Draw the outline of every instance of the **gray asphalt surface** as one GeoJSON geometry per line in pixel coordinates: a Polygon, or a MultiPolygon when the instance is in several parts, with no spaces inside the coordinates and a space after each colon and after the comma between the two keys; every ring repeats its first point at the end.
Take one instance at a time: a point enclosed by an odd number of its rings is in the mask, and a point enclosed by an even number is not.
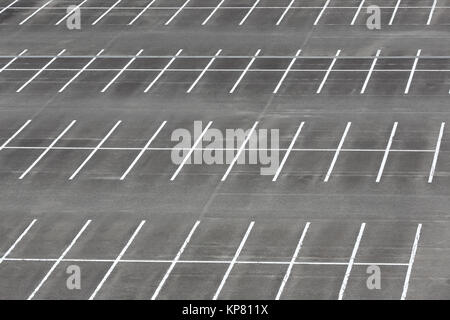
{"type": "MultiPolygon", "coordinates": [[[[46,58],[19,58],[0,73],[0,158],[0,299],[182,299],[256,299],[275,299],[283,283],[280,299],[338,299],[341,290],[343,299],[409,299],[450,299],[449,200],[450,157],[449,132],[444,129],[432,184],[428,182],[442,122],[450,123],[448,108],[450,83],[449,1],[438,0],[430,24],[426,25],[434,1],[402,1],[391,26],[386,25],[394,12],[397,1],[367,1],[352,26],[350,23],[361,1],[332,0],[315,27],[313,24],[326,1],[296,1],[279,26],[274,25],[290,1],[260,1],[242,25],[238,25],[255,2],[226,0],[204,27],[200,25],[220,1],[192,0],[169,24],[165,24],[185,1],[158,0],[131,25],[127,25],[150,1],[123,1],[96,24],[91,24],[117,1],[88,0],[82,8],[82,30],[68,30],[65,24],[53,25],[65,15],[67,5],[81,2],[55,0],[22,25],[18,24],[47,2],[20,0],[0,14],[0,69],[26,48],[25,56],[51,56],[46,58]],[[301,122],[305,124],[276,182],[272,176],[260,175],[261,164],[236,164],[224,181],[220,181],[229,165],[186,164],[174,181],[169,181],[178,166],[171,161],[171,133],[180,127],[192,130],[194,121],[213,122],[211,129],[249,129],[259,120],[258,128],[280,129],[280,159],[284,156],[301,122]],[[382,30],[370,31],[365,28],[366,5],[382,5],[382,30]],[[102,48],[105,54],[126,57],[97,60],[61,93],[57,92],[102,48]],[[143,91],[180,48],[183,56],[207,56],[199,59],[177,59],[147,94],[143,91]],[[81,290],[68,290],[66,267],[77,264],[81,269],[81,290]],[[381,290],[369,290],[366,284],[369,265],[381,267],[381,290]],[[219,48],[225,56],[245,56],[237,59],[217,59],[190,93],[186,92],[219,48]],[[120,178],[164,120],[168,122],[124,180],[120,178]],[[277,94],[272,92],[298,49],[302,56],[322,56],[326,58],[296,60],[277,94]],[[364,94],[360,93],[372,59],[379,48],[382,56],[395,56],[399,59],[379,59],[364,94]],[[137,58],[105,92],[100,92],[141,48],[144,56],[169,56],[163,59],[137,58]],[[273,59],[257,58],[232,95],[228,93],[257,50],[273,59]],[[123,121],[72,180],[68,180],[119,120],[123,121]],[[395,122],[399,123],[379,181],[375,182],[395,122]],[[64,48],[66,52],[18,93],[18,89],[64,48]],[[348,122],[352,122],[327,182],[324,181],[348,122]],[[316,93],[338,49],[341,56],[355,59],[337,59],[320,93],[316,93]],[[422,51],[407,95],[405,91],[418,49],[422,51]],[[76,123],[40,159],[39,157],[74,119],[76,123]],[[28,126],[8,141],[30,119],[28,126]],[[300,250],[295,251],[304,232],[300,250]],[[88,219],[91,223],[79,234],[88,219]],[[63,56],[86,56],[68,59],[63,56]]],[[[0,9],[14,1],[0,1],[0,9]]]]}

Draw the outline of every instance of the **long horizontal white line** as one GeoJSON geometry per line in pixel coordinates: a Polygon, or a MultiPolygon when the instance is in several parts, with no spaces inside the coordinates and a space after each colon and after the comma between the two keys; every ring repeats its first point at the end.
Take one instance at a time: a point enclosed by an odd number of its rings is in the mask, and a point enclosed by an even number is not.
{"type": "MultiPolygon", "coordinates": [[[[127,72],[153,72],[157,71],[178,72],[201,72],[203,68],[175,68],[177,69],[146,68],[136,69],[128,67],[127,72]]],[[[122,68],[92,68],[83,70],[85,72],[113,72],[120,71],[122,68]]],[[[246,69],[226,68],[212,68],[207,70],[210,72],[241,72],[246,69]]],[[[71,72],[80,71],[83,69],[75,68],[46,68],[46,71],[59,72],[71,72]]],[[[410,72],[410,70],[404,69],[373,69],[372,72],[381,72],[385,73],[394,72],[398,73],[401,72],[410,72]]],[[[281,73],[285,71],[284,69],[250,69],[246,72],[270,72],[281,73]]],[[[290,69],[289,72],[318,72],[322,73],[328,70],[326,69],[290,69]]],[[[356,72],[361,73],[370,71],[370,69],[333,69],[333,72],[356,72]]],[[[21,72],[38,71],[41,69],[37,68],[8,68],[7,71],[21,72]]],[[[415,73],[420,72],[450,72],[450,69],[416,69],[415,73]]]]}
{"type": "MultiPolygon", "coordinates": [[[[120,259],[119,263],[158,263],[169,264],[174,261],[170,259],[120,259]]],[[[239,260],[234,263],[237,264],[252,264],[275,265],[289,265],[292,261],[283,261],[239,260]]],[[[230,264],[231,260],[178,260],[176,264],[230,264]]],[[[349,262],[331,261],[295,261],[293,265],[347,265],[349,262]]],[[[354,262],[353,265],[370,266],[368,265],[389,266],[395,266],[404,267],[409,265],[409,263],[381,262],[354,262]]],[[[56,258],[7,258],[3,261],[40,262],[53,262],[59,260],[56,258]]],[[[60,261],[63,262],[94,262],[92,263],[103,262],[110,263],[115,261],[115,259],[101,259],[65,258],[60,261]]]]}
{"type": "MultiPolygon", "coordinates": [[[[125,7],[117,6],[112,9],[118,11],[139,11],[145,8],[144,6],[127,6],[125,7]]],[[[181,7],[178,6],[155,6],[148,9],[149,10],[161,11],[168,10],[172,11],[177,10],[181,7]]],[[[213,10],[215,6],[185,6],[182,10],[213,10]]],[[[252,6],[223,6],[219,9],[228,10],[246,10],[251,9],[252,6]]],[[[430,10],[433,6],[400,6],[399,9],[407,9],[430,10]]],[[[11,6],[10,9],[19,10],[28,10],[37,9],[40,7],[34,6],[11,6]]],[[[290,9],[310,9],[315,10],[324,8],[321,6],[300,6],[291,6],[290,9]]],[[[327,9],[349,9],[353,10],[358,8],[358,6],[328,6],[327,9]]],[[[278,10],[282,9],[286,9],[286,6],[259,6],[254,9],[274,9],[278,10]]],[[[106,10],[110,8],[106,6],[88,6],[83,9],[86,10],[106,10]]],[[[66,8],[59,6],[46,6],[42,11],[58,10],[60,11],[66,8]]],[[[436,5],[435,9],[450,9],[450,6],[443,5],[441,6],[436,5]]],[[[378,6],[382,9],[393,9],[396,7],[387,5],[388,6],[378,6]]],[[[370,6],[364,6],[361,8],[366,9],[370,6]]],[[[0,6],[0,10],[7,7],[0,6]]]]}
{"type": "MultiPolygon", "coordinates": [[[[94,147],[71,147],[67,146],[65,147],[61,146],[61,147],[54,146],[51,150],[92,150],[96,149],[100,150],[121,151],[139,151],[143,149],[139,147],[102,147],[98,148],[94,147]]],[[[335,152],[337,148],[292,148],[291,151],[300,152],[335,152]]],[[[391,149],[390,152],[422,153],[434,153],[436,149],[391,149]]],[[[44,146],[6,146],[1,149],[36,150],[40,150],[48,148],[44,146]]],[[[385,149],[370,149],[358,148],[352,149],[344,148],[339,151],[342,152],[385,152],[385,149]]],[[[190,150],[190,148],[174,147],[149,147],[144,150],[153,151],[190,150]]],[[[247,151],[287,151],[289,148],[243,148],[247,151]]],[[[203,148],[196,148],[196,150],[205,151],[236,151],[240,149],[236,148],[214,148],[207,147],[203,148]]]]}
{"type": "MultiPolygon", "coordinates": [[[[323,55],[304,55],[300,56],[290,55],[264,55],[260,56],[256,56],[256,59],[290,59],[297,58],[300,60],[313,60],[322,59],[331,60],[335,59],[340,60],[360,60],[364,59],[369,60],[373,60],[374,56],[340,56],[336,57],[336,55],[331,56],[323,55]]],[[[434,59],[432,60],[450,59],[450,56],[444,56],[440,55],[434,56],[427,56],[423,55],[419,56],[415,55],[411,56],[407,55],[401,56],[383,56],[378,59],[383,60],[396,59],[394,60],[404,59],[413,60],[417,58],[421,60],[434,59]]],[[[250,59],[255,57],[255,55],[218,55],[216,59],[250,59]]],[[[169,59],[178,56],[174,55],[141,55],[136,59],[169,59]]],[[[135,55],[104,55],[98,59],[129,59],[135,57],[135,55]]],[[[55,57],[55,55],[29,55],[19,58],[21,59],[50,59],[55,57]]],[[[89,59],[95,57],[95,55],[66,55],[61,59],[89,59]]],[[[215,57],[215,55],[187,55],[182,57],[184,59],[209,59],[215,57]]],[[[13,58],[17,55],[0,55],[1,59],[13,58]]]]}

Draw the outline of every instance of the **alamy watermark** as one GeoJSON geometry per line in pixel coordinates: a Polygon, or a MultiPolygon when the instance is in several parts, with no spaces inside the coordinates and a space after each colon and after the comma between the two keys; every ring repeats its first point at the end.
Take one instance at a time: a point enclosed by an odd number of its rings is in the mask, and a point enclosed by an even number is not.
{"type": "Polygon", "coordinates": [[[172,132],[171,141],[179,142],[172,148],[171,158],[172,162],[177,165],[181,164],[196,141],[201,137],[192,154],[186,161],[185,164],[231,164],[238,151],[246,141],[245,147],[236,160],[236,164],[261,164],[260,175],[274,175],[279,166],[279,129],[265,129],[245,130],[241,128],[220,130],[216,128],[210,128],[201,136],[204,129],[202,121],[194,121],[194,128],[192,132],[187,129],[181,128],[176,129],[172,132]]]}

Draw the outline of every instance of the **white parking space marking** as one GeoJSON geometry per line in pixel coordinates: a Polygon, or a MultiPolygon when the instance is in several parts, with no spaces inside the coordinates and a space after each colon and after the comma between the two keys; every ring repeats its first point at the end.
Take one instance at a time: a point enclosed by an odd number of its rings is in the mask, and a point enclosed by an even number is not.
{"type": "Polygon", "coordinates": [[[366,78],[362,88],[360,92],[360,94],[364,94],[370,79],[373,72],[379,56],[380,56],[381,50],[379,50],[381,49],[377,50],[375,57],[372,63],[369,71],[366,78]]]}
{"type": "Polygon", "coordinates": [[[35,223],[36,223],[37,219],[33,219],[27,227],[20,235],[15,241],[8,249],[0,258],[0,264],[3,262],[14,249],[17,245],[24,237],[35,223]]]}
{"type": "Polygon", "coordinates": [[[76,122],[76,120],[73,120],[60,134],[56,139],[54,139],[52,143],[47,147],[46,148],[34,162],[26,169],[19,178],[20,180],[24,178],[36,165],[52,148],[63,136],[76,122]]]}
{"type": "Polygon", "coordinates": [[[272,181],[276,181],[278,177],[281,172],[284,165],[299,135],[304,125],[304,121],[303,123],[302,121],[296,132],[285,154],[274,176],[272,180],[272,181]]]}
{"type": "Polygon", "coordinates": [[[338,300],[342,300],[343,299],[348,280],[352,269],[357,252],[363,235],[366,224],[362,222],[355,244],[349,261],[347,267],[344,278],[342,282],[341,287],[339,293],[338,300]]]}
{"type": "Polygon", "coordinates": [[[351,122],[348,122],[345,129],[338,146],[336,150],[333,158],[329,168],[326,175],[324,179],[324,182],[328,182],[336,162],[341,151],[346,137],[351,125],[351,122]]]}
{"type": "Polygon", "coordinates": [[[190,1],[191,0],[186,0],[184,4],[175,12],[165,24],[166,26],[170,24],[173,19],[181,12],[190,1]]]}
{"type": "Polygon", "coordinates": [[[164,73],[171,65],[181,53],[183,50],[184,49],[180,49],[175,55],[175,56],[171,58],[171,59],[167,64],[158,74],[152,82],[148,85],[144,91],[144,93],[146,93],[151,89],[164,73]]]}
{"type": "Polygon", "coordinates": [[[226,0],[221,0],[213,10],[204,21],[203,21],[201,25],[206,25],[208,22],[212,17],[218,10],[222,5],[225,1],[226,0]]]}
{"type": "Polygon", "coordinates": [[[393,126],[389,140],[385,150],[383,158],[377,175],[376,182],[379,183],[381,179],[384,169],[390,150],[394,136],[395,135],[398,123],[399,122],[395,122],[393,126]]]}
{"type": "Polygon", "coordinates": [[[8,9],[20,0],[13,0],[14,1],[9,4],[10,5],[5,6],[1,11],[0,9],[0,14],[7,10],[8,9]]]}
{"type": "Polygon", "coordinates": [[[118,120],[114,126],[100,142],[91,152],[88,156],[83,162],[69,178],[69,180],[73,180],[75,177],[82,169],[87,163],[94,155],[109,137],[121,123],[121,120],[118,120]]]}
{"type": "Polygon", "coordinates": [[[210,59],[210,60],[200,74],[188,89],[186,92],[189,93],[194,89],[196,85],[201,79],[206,72],[207,72],[209,68],[222,51],[222,49],[219,49],[216,53],[214,57],[210,59]]]}
{"type": "Polygon", "coordinates": [[[55,23],[55,25],[58,25],[66,19],[82,6],[86,1],[87,3],[87,0],[83,0],[80,4],[76,6],[62,18],[55,23]]]}
{"type": "Polygon", "coordinates": [[[32,120],[30,119],[29,119],[8,139],[0,146],[0,151],[4,149],[17,135],[25,129],[32,120]]]}
{"type": "Polygon", "coordinates": [[[70,84],[80,76],[82,72],[83,72],[99,57],[104,51],[104,49],[101,49],[96,55],[95,57],[94,57],[81,69],[62,87],[58,92],[60,93],[64,91],[70,84]]]}
{"type": "Polygon", "coordinates": [[[409,92],[411,83],[414,76],[414,74],[416,70],[417,64],[421,53],[421,49],[420,48],[417,52],[416,57],[413,64],[409,77],[404,93],[404,94],[408,94],[409,92]]]}
{"type": "Polygon", "coordinates": [[[65,49],[62,50],[46,64],[36,73],[25,83],[18,89],[17,90],[16,92],[19,93],[30,83],[37,77],[52,63],[67,50],[65,49]]]}
{"type": "Polygon", "coordinates": [[[53,0],[51,0],[45,3],[30,15],[19,23],[19,25],[23,25],[25,23],[29,20],[40,11],[45,7],[50,4],[53,0]]]}
{"type": "Polygon", "coordinates": [[[440,149],[441,143],[442,138],[445,126],[445,122],[444,121],[441,125],[437,141],[436,145],[433,159],[428,180],[428,183],[432,183],[436,167],[440,149]]]}
{"type": "Polygon", "coordinates": [[[430,25],[432,20],[435,9],[436,8],[437,0],[434,0],[432,7],[431,7],[428,19],[426,25],[430,25]]]}
{"type": "Polygon", "coordinates": [[[137,156],[130,165],[120,178],[120,180],[124,180],[128,174],[133,168],[136,164],[140,158],[141,158],[145,151],[147,151],[150,145],[157,136],[159,133],[163,128],[166,125],[167,121],[164,121],[157,130],[154,134],[148,141],[145,145],[141,150],[137,156]]]}
{"type": "Polygon", "coordinates": [[[286,272],[276,296],[275,300],[279,300],[283,292],[285,286],[288,280],[293,267],[296,260],[300,251],[305,237],[311,222],[307,222],[304,228],[299,241],[292,257],[286,272]]]}
{"type": "Polygon", "coordinates": [[[151,0],[145,8],[140,11],[138,15],[132,20],[127,24],[130,25],[131,25],[147,11],[150,7],[156,0],[151,0]]]}
{"type": "Polygon", "coordinates": [[[225,181],[232,169],[235,163],[244,149],[246,145],[249,140],[255,129],[258,124],[258,121],[256,121],[253,126],[250,130],[247,136],[236,154],[229,166],[227,170],[221,179],[221,181],[225,181]]]}
{"type": "Polygon", "coordinates": [[[422,224],[418,224],[418,225],[411,253],[407,271],[405,279],[402,293],[401,297],[401,301],[406,299],[409,283],[409,281],[417,250],[421,232],[422,224]]]}
{"type": "Polygon", "coordinates": [[[88,220],[83,226],[81,229],[69,245],[55,262],[47,273],[37,286],[29,296],[27,300],[31,300],[42,286],[45,282],[50,276],[62,260],[73,246],[91,222],[91,220],[88,220]]]}
{"type": "Polygon", "coordinates": [[[388,25],[392,25],[394,20],[399,7],[401,2],[401,0],[397,0],[397,2],[392,14],[389,22],[388,25]]]}
{"type": "Polygon", "coordinates": [[[232,88],[229,92],[230,94],[234,93],[235,90],[242,80],[250,68],[261,51],[261,49],[258,49],[255,54],[250,61],[235,83],[232,88]]]}
{"type": "Polygon", "coordinates": [[[301,49],[297,51],[295,56],[291,61],[286,69],[276,87],[273,92],[275,94],[277,94],[281,86],[285,79],[298,57],[301,53],[302,50],[301,49]]]}
{"type": "Polygon", "coordinates": [[[183,244],[176,255],[174,259],[171,263],[167,271],[164,275],[163,279],[160,282],[152,297],[151,296],[151,300],[156,300],[160,292],[171,273],[174,268],[176,264],[179,260],[186,247],[190,241],[191,238],[200,223],[200,221],[196,221],[196,222],[189,233],[183,244]]]}
{"type": "Polygon", "coordinates": [[[20,57],[28,51],[28,49],[26,49],[24,50],[16,56],[13,58],[6,64],[0,69],[0,73],[4,71],[6,69],[20,57]]]}
{"type": "Polygon", "coordinates": [[[143,51],[143,49],[142,49],[131,59],[130,60],[117,74],[101,91],[103,93],[118,79],[122,73],[126,71],[126,70],[136,59],[143,51]]]}
{"type": "Polygon", "coordinates": [[[95,25],[113,9],[123,0],[119,0],[116,2],[110,7],[99,17],[91,24],[94,25],[95,25]]]}
{"type": "Polygon", "coordinates": [[[173,181],[177,176],[187,161],[190,157],[193,152],[196,148],[198,144],[202,141],[203,137],[206,133],[209,128],[212,124],[212,120],[211,122],[210,120],[208,124],[197,139],[193,145],[189,150],[186,156],[182,161],[170,179],[170,181],[173,181]]]}
{"type": "Polygon", "coordinates": [[[321,91],[327,80],[330,73],[331,73],[332,69],[336,62],[339,55],[340,55],[341,51],[342,50],[337,50],[336,54],[329,67],[326,72],[322,81],[316,93],[319,94],[321,91]]]}
{"type": "Polygon", "coordinates": [[[232,260],[227,269],[217,290],[213,297],[213,300],[217,300],[219,295],[220,295],[222,289],[225,284],[227,279],[237,260],[241,251],[242,251],[244,245],[254,225],[254,221],[252,221],[249,225],[249,226],[239,246],[234,255],[232,260]]]}
{"type": "Polygon", "coordinates": [[[360,4],[356,12],[355,13],[350,25],[354,25],[358,17],[363,6],[365,2],[365,0],[361,0],[360,4]]]}
{"type": "Polygon", "coordinates": [[[293,4],[295,1],[296,0],[291,0],[291,1],[283,12],[282,14],[276,23],[277,27],[281,23],[285,16],[291,8],[293,4]]]}
{"type": "Polygon", "coordinates": [[[124,255],[128,248],[132,243],[146,221],[142,220],[128,241],[106,273],[94,291],[89,298],[89,300],[93,300],[108,278],[116,266],[120,261],[123,255],[124,255]]]}
{"type": "Polygon", "coordinates": [[[12,2],[1,10],[0,9],[0,14],[1,14],[7,10],[12,6],[20,0],[15,0],[12,2]]]}
{"type": "Polygon", "coordinates": [[[256,7],[260,1],[261,0],[255,0],[254,4],[252,6],[245,16],[243,18],[239,23],[239,24],[237,25],[242,26],[253,11],[256,7]]]}
{"type": "Polygon", "coordinates": [[[330,2],[330,0],[327,0],[321,10],[313,24],[315,26],[316,26],[324,13],[330,2]]]}

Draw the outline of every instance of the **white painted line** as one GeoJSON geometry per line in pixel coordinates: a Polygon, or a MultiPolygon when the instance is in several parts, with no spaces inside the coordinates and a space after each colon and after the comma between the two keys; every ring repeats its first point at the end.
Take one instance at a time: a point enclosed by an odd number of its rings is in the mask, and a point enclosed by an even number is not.
{"type": "Polygon", "coordinates": [[[70,84],[80,76],[82,72],[83,72],[99,57],[104,51],[104,49],[101,49],[92,59],[69,80],[58,92],[60,93],[64,91],[70,84]]]}
{"type": "Polygon", "coordinates": [[[0,73],[4,71],[6,69],[15,61],[21,56],[27,52],[29,50],[27,49],[24,50],[18,55],[13,58],[6,64],[0,69],[0,73]]]}
{"type": "Polygon", "coordinates": [[[394,135],[395,135],[398,123],[399,122],[395,122],[393,126],[389,140],[385,150],[381,165],[380,166],[377,176],[376,181],[378,183],[380,182],[384,169],[392,143],[394,135]]]}
{"type": "Polygon", "coordinates": [[[13,250],[16,246],[28,232],[35,223],[37,220],[38,219],[33,219],[29,225],[27,227],[20,235],[16,240],[3,255],[3,256],[0,257],[0,264],[2,263],[13,250]]]}
{"type": "Polygon", "coordinates": [[[91,24],[94,25],[95,25],[105,16],[115,7],[123,0],[119,0],[115,3],[109,8],[98,18],[91,24]]]}
{"type": "Polygon", "coordinates": [[[197,139],[193,145],[189,150],[186,156],[182,161],[170,179],[170,181],[173,181],[177,176],[197,146],[202,140],[207,131],[212,124],[212,120],[211,122],[210,120],[208,124],[197,139]]]}
{"type": "Polygon", "coordinates": [[[141,11],[140,12],[133,20],[128,23],[128,25],[132,25],[139,17],[143,15],[156,0],[153,0],[141,11]]]}
{"type": "Polygon", "coordinates": [[[88,0],[83,0],[80,4],[76,6],[62,18],[54,24],[57,25],[58,25],[66,19],[78,9],[88,0]]]}
{"type": "Polygon", "coordinates": [[[421,232],[422,224],[418,224],[418,225],[414,241],[412,248],[411,254],[405,279],[402,293],[401,298],[401,300],[405,300],[406,298],[407,293],[409,284],[409,281],[411,274],[412,269],[416,254],[420,237],[421,232]]]}
{"type": "Polygon", "coordinates": [[[414,63],[412,67],[408,81],[405,89],[404,94],[408,94],[409,92],[410,86],[416,69],[420,54],[421,54],[421,50],[420,48],[417,52],[416,57],[414,61],[414,63]]]}
{"type": "Polygon", "coordinates": [[[170,24],[171,22],[183,9],[190,1],[191,0],[186,0],[186,2],[179,8],[178,9],[170,18],[165,24],[166,26],[170,24]]]}
{"type": "Polygon", "coordinates": [[[239,84],[242,80],[245,75],[248,71],[255,60],[257,56],[258,56],[261,51],[261,49],[258,49],[255,54],[252,58],[249,63],[244,70],[236,82],[233,86],[231,90],[229,92],[230,94],[234,93],[235,90],[239,84]]]}
{"type": "Polygon", "coordinates": [[[47,147],[45,149],[35,161],[26,169],[19,178],[20,180],[24,178],[35,166],[51,149],[62,137],[76,122],[76,120],[73,120],[59,135],[56,139],[54,139],[52,143],[47,147]]]}
{"type": "Polygon", "coordinates": [[[138,161],[142,156],[159,133],[163,128],[167,122],[168,121],[164,121],[153,135],[148,141],[145,145],[141,150],[137,156],[130,165],[127,169],[123,174],[120,179],[120,180],[124,180],[128,174],[133,168],[138,161]]]}
{"type": "Polygon", "coordinates": [[[186,247],[190,241],[191,238],[200,223],[200,221],[196,221],[196,222],[192,228],[180,249],[171,263],[168,269],[163,278],[160,282],[157,288],[151,298],[151,300],[155,300],[159,294],[159,293],[163,287],[166,281],[170,275],[176,264],[179,260],[186,247]]]}
{"type": "Polygon", "coordinates": [[[336,150],[333,158],[329,168],[326,175],[324,179],[324,182],[328,182],[336,162],[341,151],[347,134],[350,128],[351,124],[351,122],[348,122],[345,129],[338,146],[336,150]]]}
{"type": "Polygon", "coordinates": [[[366,223],[362,223],[353,249],[351,257],[348,263],[344,278],[342,282],[339,294],[338,300],[342,300],[344,296],[345,291],[351,271],[354,263],[355,257],[359,247],[361,239],[362,238],[366,223]]]}
{"type": "Polygon", "coordinates": [[[126,70],[136,59],[143,51],[143,49],[142,49],[131,59],[130,60],[116,75],[101,91],[101,93],[103,93],[118,79],[122,73],[126,71],[126,70]]]}
{"type": "Polygon", "coordinates": [[[19,93],[30,83],[37,77],[52,63],[61,55],[67,50],[65,49],[62,50],[46,64],[36,73],[25,83],[15,92],[19,93]]]}
{"type": "Polygon", "coordinates": [[[17,2],[20,0],[14,0],[14,1],[5,7],[0,11],[0,14],[7,10],[8,9],[12,6],[17,2]]]}
{"type": "Polygon", "coordinates": [[[274,94],[278,93],[278,91],[281,86],[287,75],[291,69],[296,60],[301,53],[302,50],[301,49],[297,51],[295,57],[293,58],[283,74],[281,78],[273,92],[274,94]]]}
{"type": "Polygon", "coordinates": [[[189,93],[193,90],[196,85],[207,71],[208,71],[209,68],[222,51],[222,49],[219,49],[216,53],[214,57],[212,58],[211,59],[205,67],[200,74],[192,84],[186,92],[189,93]]]}
{"type": "Polygon", "coordinates": [[[154,85],[164,73],[170,66],[181,53],[183,50],[184,49],[180,49],[175,55],[175,56],[171,58],[171,59],[167,64],[158,74],[155,78],[147,87],[144,91],[144,93],[147,93],[154,85]]]}
{"type": "Polygon", "coordinates": [[[247,230],[231,262],[228,267],[220,284],[213,298],[213,300],[217,300],[220,293],[233,267],[237,260],[239,255],[242,250],[245,243],[253,227],[255,221],[251,221],[247,230]]]}
{"type": "Polygon", "coordinates": [[[243,18],[239,23],[238,25],[240,26],[244,24],[247,19],[256,7],[260,1],[261,0],[255,0],[254,4],[252,6],[245,16],[243,18]]]}
{"type": "MultiPolygon", "coordinates": [[[[178,260],[177,264],[230,264],[231,260],[178,260]]],[[[118,263],[162,263],[167,264],[173,262],[173,260],[163,259],[121,259],[118,263]]],[[[348,262],[331,262],[309,261],[295,261],[293,265],[314,265],[335,266],[348,265],[348,262]]],[[[251,261],[239,260],[234,263],[237,264],[277,265],[289,265],[290,261],[251,261]]],[[[405,263],[365,262],[354,262],[353,265],[370,266],[370,265],[406,267],[410,264],[405,263]]],[[[58,260],[55,258],[7,258],[3,261],[13,261],[36,262],[53,262],[58,260]]],[[[116,259],[86,259],[69,258],[63,259],[60,262],[114,262],[116,259]]]]}
{"type": "Polygon", "coordinates": [[[442,122],[441,125],[437,141],[433,159],[428,180],[428,183],[432,183],[434,175],[437,162],[439,154],[441,142],[445,126],[445,122],[442,122]]]}
{"type": "Polygon", "coordinates": [[[317,25],[319,21],[329,4],[330,0],[327,0],[323,7],[322,8],[314,23],[312,24],[315,26],[317,25]]]}
{"type": "Polygon", "coordinates": [[[258,124],[258,121],[256,121],[253,126],[250,130],[247,136],[236,154],[229,166],[224,175],[221,179],[221,181],[225,181],[227,177],[231,171],[235,163],[244,149],[246,145],[249,140],[255,129],[258,124]]]}
{"type": "Polygon", "coordinates": [[[401,1],[402,0],[398,0],[394,9],[392,15],[388,24],[388,25],[392,25],[396,14],[400,5],[401,1]]]}
{"type": "Polygon", "coordinates": [[[437,0],[434,0],[433,4],[430,11],[428,19],[426,25],[430,25],[432,20],[435,9],[436,8],[437,0]]]}
{"type": "Polygon", "coordinates": [[[298,128],[287,150],[276,172],[272,180],[272,181],[276,181],[291,151],[304,125],[304,121],[303,121],[298,128]]]}
{"type": "Polygon", "coordinates": [[[365,0],[361,0],[360,4],[352,20],[350,25],[354,25],[364,4],[365,0]]]}
{"type": "Polygon", "coordinates": [[[275,300],[279,300],[281,296],[285,286],[288,280],[293,267],[301,248],[305,237],[311,222],[307,222],[304,228],[299,241],[292,257],[286,272],[276,296],[275,300]]]}
{"type": "Polygon", "coordinates": [[[126,244],[112,264],[105,275],[89,298],[89,300],[93,300],[105,282],[109,277],[112,272],[118,263],[129,247],[132,243],[142,227],[145,223],[147,221],[143,220],[142,220],[126,244]]]}
{"type": "Polygon", "coordinates": [[[316,93],[319,94],[324,86],[327,79],[332,70],[333,67],[337,60],[337,58],[340,54],[341,50],[337,50],[336,54],[331,63],[325,74],[323,79],[316,93]]]}
{"type": "Polygon", "coordinates": [[[86,164],[93,156],[99,149],[114,131],[120,124],[121,122],[121,120],[119,120],[107,134],[100,142],[91,152],[88,156],[83,162],[69,178],[69,180],[73,180],[75,177],[82,169],[86,164]]]}
{"type": "Polygon", "coordinates": [[[40,11],[54,0],[51,0],[45,3],[30,15],[19,23],[19,25],[23,25],[25,23],[40,11]]]}
{"type": "Polygon", "coordinates": [[[221,6],[224,2],[226,0],[221,0],[218,4],[208,16],[202,23],[201,25],[205,25],[211,18],[215,13],[221,6]]]}
{"type": "Polygon", "coordinates": [[[49,277],[59,264],[65,256],[73,246],[91,222],[91,220],[88,220],[83,226],[81,229],[69,245],[63,252],[58,259],[52,266],[48,272],[29,296],[27,300],[31,300],[49,277]]]}
{"type": "Polygon", "coordinates": [[[15,133],[0,146],[0,151],[4,149],[22,130],[31,122],[31,120],[27,120],[15,133]]]}
{"type": "Polygon", "coordinates": [[[291,0],[291,1],[284,11],[283,12],[282,14],[276,23],[277,26],[280,25],[280,24],[289,10],[290,10],[292,6],[295,1],[296,0],[291,0]]]}
{"type": "Polygon", "coordinates": [[[372,63],[369,71],[366,78],[362,88],[360,92],[360,94],[364,94],[367,87],[369,81],[373,72],[379,56],[381,52],[381,51],[379,48],[376,53],[375,57],[372,63]]]}

